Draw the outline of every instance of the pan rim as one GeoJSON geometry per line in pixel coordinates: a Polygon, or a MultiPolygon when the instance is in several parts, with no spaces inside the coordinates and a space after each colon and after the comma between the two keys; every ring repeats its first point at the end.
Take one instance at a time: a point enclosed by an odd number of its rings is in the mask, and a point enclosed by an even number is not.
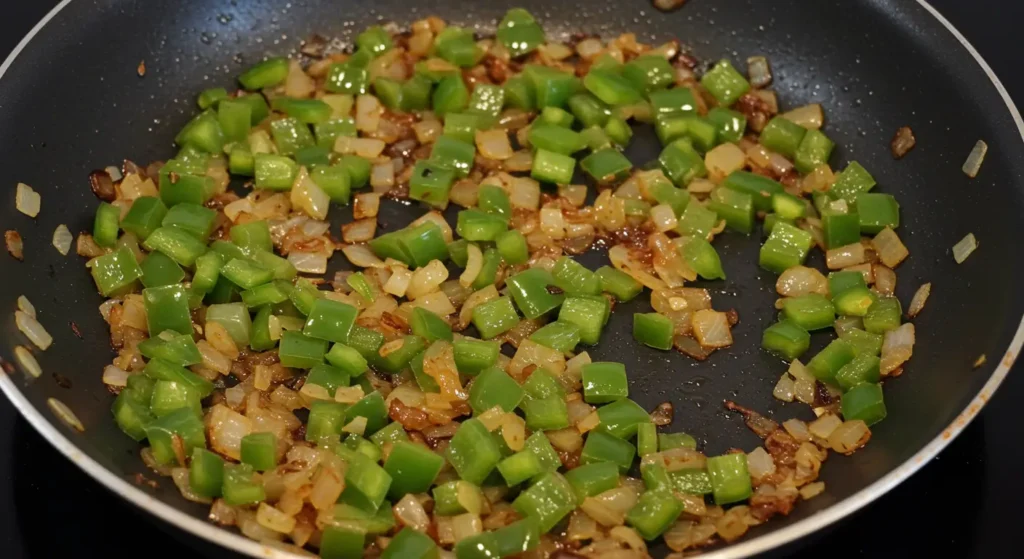
{"type": "MultiPolygon", "coordinates": [[[[1008,374],[1024,343],[1024,315],[1016,332],[994,371],[981,389],[953,421],[932,440],[904,462],[879,479],[848,497],[798,522],[763,535],[733,544],[703,556],[716,559],[729,559],[749,556],[775,549],[826,527],[866,506],[910,477],[941,452],[981,411],[1008,374]]],[[[250,556],[274,559],[290,559],[298,556],[285,550],[263,544],[195,517],[163,502],[110,471],[86,454],[37,408],[25,396],[9,375],[0,375],[0,389],[28,423],[57,450],[93,478],[124,499],[178,528],[215,544],[250,556]]],[[[982,56],[951,22],[925,0],[915,1],[940,23],[972,57],[990,80],[1004,102],[1024,142],[1024,120],[1006,89],[982,56]]],[[[73,0],[62,0],[41,19],[19,42],[0,66],[0,80],[34,37],[73,0]]]]}

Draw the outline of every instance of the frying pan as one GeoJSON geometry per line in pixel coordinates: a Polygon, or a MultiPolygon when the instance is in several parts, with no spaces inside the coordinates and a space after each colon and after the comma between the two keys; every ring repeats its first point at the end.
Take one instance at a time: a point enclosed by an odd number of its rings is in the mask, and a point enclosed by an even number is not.
{"type": "MultiPolygon", "coordinates": [[[[878,178],[881,190],[895,195],[903,207],[900,234],[912,255],[899,269],[898,297],[905,302],[923,281],[933,282],[932,301],[917,319],[916,353],[903,375],[886,383],[888,419],[875,427],[871,444],[851,457],[832,456],[823,469],[826,493],[755,529],[741,542],[711,552],[718,557],[740,557],[764,551],[814,532],[850,514],[908,477],[949,442],[978,412],[1008,372],[1022,344],[1024,249],[1012,236],[1024,227],[1024,167],[1021,117],[990,69],[960,34],[924,1],[692,0],[676,13],[662,14],[645,3],[593,0],[580,4],[523,0],[469,4],[447,0],[413,7],[403,0],[362,3],[309,0],[281,3],[264,0],[64,0],[35,27],[0,68],[0,154],[0,183],[11,187],[0,203],[0,223],[25,237],[25,262],[1,255],[0,300],[11,311],[19,294],[29,297],[56,342],[37,357],[46,373],[33,381],[19,371],[0,376],[0,388],[27,419],[57,449],[114,492],[165,521],[244,554],[266,558],[288,555],[204,522],[205,508],[183,500],[168,479],[151,488],[132,481],[144,469],[135,443],[121,433],[108,415],[111,398],[99,377],[110,358],[106,329],[96,307],[102,302],[78,256],[61,257],[49,244],[54,227],[64,222],[72,231],[89,230],[96,201],[86,184],[89,171],[129,159],[142,163],[171,157],[173,136],[194,110],[194,93],[207,86],[230,86],[241,69],[268,54],[291,52],[312,32],[345,40],[370,23],[391,19],[403,24],[431,14],[487,32],[512,5],[531,9],[552,36],[579,31],[610,35],[631,31],[641,40],[682,39],[702,60],[763,54],[772,62],[776,90],[787,108],[817,101],[826,107],[828,133],[837,143],[833,168],[858,159],[878,178]],[[16,182],[27,182],[43,195],[42,213],[34,221],[15,211],[12,190],[16,182]],[[913,128],[919,145],[901,162],[889,156],[888,139],[904,124],[913,128]],[[984,139],[991,148],[978,178],[969,180],[958,168],[977,139],[984,139]],[[45,403],[49,397],[65,402],[87,427],[81,434],[56,421],[45,403]],[[954,262],[949,248],[970,231],[982,245],[962,266],[954,262]],[[988,363],[974,370],[972,363],[984,353],[988,363]],[[144,59],[145,78],[135,72],[144,59]]],[[[728,398],[778,419],[811,417],[807,407],[775,401],[770,392],[784,365],[759,349],[760,331],[774,319],[774,277],[755,266],[760,237],[725,233],[717,243],[730,280],[710,284],[718,308],[739,310],[734,346],[701,363],[638,346],[631,338],[629,314],[649,311],[646,296],[618,307],[592,357],[627,363],[632,397],[649,409],[666,400],[676,404],[675,429],[693,433],[710,454],[759,444],[738,418],[725,413],[720,402],[728,398]]],[[[25,343],[9,313],[1,322],[0,356],[13,362],[13,346],[25,343]]],[[[638,164],[657,156],[653,134],[643,133],[627,153],[638,164]]],[[[382,221],[394,229],[406,223],[420,211],[390,204],[382,221]]],[[[349,210],[332,209],[334,226],[352,219],[349,210]]],[[[581,259],[592,268],[605,261],[603,254],[591,253],[581,259]]],[[[815,336],[813,351],[828,343],[825,336],[815,336]]]]}

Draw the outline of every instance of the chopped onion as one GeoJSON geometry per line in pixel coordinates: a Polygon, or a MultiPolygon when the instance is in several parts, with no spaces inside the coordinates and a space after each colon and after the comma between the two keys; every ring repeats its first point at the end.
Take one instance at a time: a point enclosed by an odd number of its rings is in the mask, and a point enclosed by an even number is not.
{"type": "Polygon", "coordinates": [[[822,108],[820,104],[814,103],[797,108],[781,114],[780,116],[805,128],[812,129],[820,129],[823,124],[824,117],[822,108]]]}
{"type": "Polygon", "coordinates": [[[441,213],[436,211],[431,211],[423,215],[410,223],[410,227],[415,227],[423,224],[424,223],[431,222],[437,225],[441,230],[442,236],[446,243],[451,243],[454,239],[453,234],[453,230],[441,213]]]}
{"type": "Polygon", "coordinates": [[[708,309],[702,309],[693,313],[691,320],[694,336],[703,348],[718,348],[730,346],[733,342],[729,321],[725,313],[708,309]]]}
{"type": "Polygon", "coordinates": [[[365,416],[358,416],[342,427],[342,433],[350,433],[362,436],[367,428],[368,420],[365,416]]]}
{"type": "Polygon", "coordinates": [[[53,234],[52,241],[53,245],[63,257],[69,253],[73,240],[73,236],[65,224],[58,225],[53,234]]]}
{"type": "Polygon", "coordinates": [[[314,219],[321,220],[326,218],[331,199],[309,176],[307,172],[303,166],[299,171],[293,184],[290,195],[290,201],[292,206],[301,210],[314,219]]]}
{"type": "Polygon", "coordinates": [[[816,269],[798,265],[785,270],[779,277],[776,283],[776,289],[779,294],[785,297],[795,297],[811,293],[815,293],[823,295],[828,295],[829,290],[827,278],[816,269]]]}
{"type": "Polygon", "coordinates": [[[250,419],[221,404],[215,404],[206,415],[207,431],[211,449],[236,460],[240,460],[240,450],[242,438],[251,433],[253,428],[250,419]]]}
{"type": "Polygon", "coordinates": [[[910,359],[913,353],[913,347],[916,340],[914,323],[907,323],[885,333],[880,360],[880,372],[884,377],[897,369],[910,359]]]}
{"type": "Polygon", "coordinates": [[[763,447],[759,447],[747,454],[747,462],[750,475],[755,479],[761,478],[776,472],[776,466],[772,457],[763,447]]]}
{"type": "MultiPolygon", "coordinates": [[[[211,343],[206,340],[200,340],[196,344],[201,356],[203,366],[223,375],[227,375],[231,371],[232,360],[217,350],[211,343]]],[[[257,373],[261,367],[268,369],[270,368],[261,365],[257,365],[256,369],[257,373]]]]}
{"type": "Polygon", "coordinates": [[[288,71],[284,84],[284,93],[286,97],[303,98],[312,96],[316,88],[315,81],[305,73],[297,60],[290,60],[288,71]]]}
{"type": "Polygon", "coordinates": [[[28,298],[22,295],[17,298],[17,305],[18,309],[25,313],[33,318],[37,318],[37,313],[34,305],[30,302],[28,298]]]}
{"type": "Polygon", "coordinates": [[[835,181],[835,176],[831,168],[827,163],[823,163],[815,168],[814,170],[805,176],[801,182],[801,190],[806,193],[817,192],[821,192],[829,189],[835,181]]]}
{"type": "Polygon", "coordinates": [[[772,76],[767,58],[762,56],[747,57],[747,66],[750,83],[754,88],[762,88],[771,84],[772,80],[772,76]]]}
{"type": "Polygon", "coordinates": [[[79,432],[84,432],[85,428],[80,420],[68,406],[59,400],[51,397],[47,399],[47,404],[51,411],[64,423],[69,427],[79,432]]]}
{"type": "Polygon", "coordinates": [[[468,512],[452,517],[452,525],[453,537],[456,542],[475,536],[483,532],[483,524],[478,514],[468,512]]]}
{"type": "Polygon", "coordinates": [[[866,259],[865,249],[863,244],[858,242],[847,245],[827,250],[826,255],[826,259],[827,267],[832,270],[841,269],[864,263],[866,259]]]}
{"type": "Polygon", "coordinates": [[[127,386],[127,380],[131,373],[113,365],[108,365],[103,369],[102,381],[108,386],[120,388],[127,386]]]}
{"type": "Polygon", "coordinates": [[[481,155],[487,159],[498,160],[506,160],[513,156],[514,151],[510,143],[507,131],[495,128],[487,131],[477,131],[475,135],[475,143],[481,155]]]}
{"type": "Polygon", "coordinates": [[[284,534],[288,534],[295,528],[296,522],[295,518],[286,514],[265,502],[261,502],[258,507],[256,513],[256,520],[259,525],[269,530],[284,534]]]}
{"type": "Polygon", "coordinates": [[[35,378],[39,378],[42,374],[42,368],[30,350],[24,346],[19,345],[14,348],[15,358],[27,374],[35,378]]]}
{"type": "Polygon", "coordinates": [[[355,154],[368,159],[376,159],[383,151],[387,144],[383,140],[372,138],[359,138],[347,136],[339,136],[336,140],[333,148],[335,152],[342,154],[355,154]]]}
{"type": "Polygon", "coordinates": [[[873,238],[871,242],[873,248],[878,254],[879,258],[884,264],[890,268],[896,268],[910,253],[903,244],[896,233],[891,228],[886,227],[873,238]]]}
{"type": "Polygon", "coordinates": [[[582,448],[584,442],[581,434],[576,428],[570,427],[565,429],[549,431],[545,432],[554,448],[561,451],[571,453],[578,451],[582,448]]]}
{"type": "Polygon", "coordinates": [[[705,164],[711,179],[719,182],[733,172],[742,169],[746,163],[746,154],[736,144],[730,143],[723,143],[708,151],[705,157],[705,164]]]}
{"type": "Polygon", "coordinates": [[[19,330],[35,345],[41,350],[45,350],[53,343],[53,338],[36,318],[22,311],[15,311],[16,324],[19,330]]]}
{"type": "Polygon", "coordinates": [[[907,314],[909,318],[915,318],[923,309],[930,295],[931,289],[931,283],[929,282],[920,286],[913,296],[909,306],[907,314]]]}
{"type": "Polygon", "coordinates": [[[545,207],[540,210],[540,227],[542,231],[552,239],[559,240],[565,238],[565,221],[561,209],[557,207],[545,207]]]}
{"type": "Polygon", "coordinates": [[[787,374],[783,374],[773,390],[773,396],[777,399],[787,402],[792,402],[795,396],[795,381],[787,374]]]}
{"type": "Polygon", "coordinates": [[[808,425],[808,430],[812,435],[821,439],[828,439],[832,432],[843,423],[839,417],[831,413],[827,413],[808,425]]]}
{"type": "Polygon", "coordinates": [[[832,450],[845,454],[849,454],[865,445],[871,437],[871,432],[863,420],[854,420],[844,422],[833,430],[828,438],[828,445],[832,450]]]}
{"type": "Polygon", "coordinates": [[[459,283],[465,287],[470,287],[482,269],[483,259],[482,253],[476,244],[471,243],[467,245],[467,261],[465,270],[460,276],[459,283]]]}
{"type": "Polygon", "coordinates": [[[425,295],[438,290],[440,286],[448,277],[448,271],[444,264],[438,260],[433,260],[425,266],[419,268],[413,272],[411,280],[406,292],[406,297],[414,300],[425,295]]]}
{"type": "Polygon", "coordinates": [[[559,375],[566,370],[565,356],[562,352],[547,347],[526,338],[519,346],[508,367],[508,373],[515,379],[525,379],[524,371],[529,365],[534,365],[538,368],[544,368],[554,374],[559,375]]]}
{"type": "Polygon", "coordinates": [[[442,291],[434,291],[415,300],[409,303],[403,303],[403,305],[408,305],[413,308],[422,308],[440,316],[445,317],[456,312],[456,308],[452,304],[447,295],[442,291]]]}
{"type": "Polygon", "coordinates": [[[344,488],[344,484],[342,476],[337,468],[325,465],[318,469],[313,478],[313,485],[308,498],[310,503],[315,509],[320,511],[327,510],[332,510],[344,488]]]}
{"type": "Polygon", "coordinates": [[[430,525],[430,519],[422,504],[416,498],[413,493],[407,493],[393,506],[392,511],[397,519],[404,525],[412,528],[420,532],[426,532],[430,525]]]}
{"type": "Polygon", "coordinates": [[[353,215],[354,219],[360,219],[374,217],[378,216],[381,194],[377,193],[361,193],[354,196],[353,209],[353,215]]]}
{"type": "Polygon", "coordinates": [[[970,178],[975,178],[980,170],[988,149],[987,144],[982,140],[978,140],[972,149],[968,157],[962,167],[962,171],[970,178]]]}
{"type": "MultiPolygon", "coordinates": [[[[359,244],[352,244],[350,245],[345,245],[340,249],[351,264],[363,268],[370,268],[385,267],[385,263],[377,257],[367,245],[359,244]]],[[[291,253],[288,258],[291,260],[291,253]]],[[[326,265],[326,257],[324,260],[326,265]]]]}
{"type": "Polygon", "coordinates": [[[968,233],[967,235],[953,246],[952,250],[955,261],[959,264],[962,264],[978,247],[978,243],[973,233],[968,233]]]}
{"type": "Polygon", "coordinates": [[[41,195],[28,185],[23,183],[18,183],[16,190],[16,207],[18,211],[30,217],[34,218],[39,214],[41,206],[41,195]]]}
{"type": "Polygon", "coordinates": [[[367,242],[373,239],[375,235],[377,226],[377,222],[376,218],[368,218],[357,220],[341,226],[343,242],[350,243],[367,242]]]}
{"type": "MultiPolygon", "coordinates": [[[[299,273],[316,274],[324,274],[327,270],[327,256],[321,253],[289,252],[287,259],[296,269],[299,273]]],[[[350,246],[361,246],[359,245],[347,245],[350,246]]]]}
{"type": "Polygon", "coordinates": [[[403,297],[407,290],[413,274],[406,268],[397,266],[392,268],[392,274],[383,286],[383,290],[388,293],[397,297],[403,297]]]}
{"type": "MultiPolygon", "coordinates": [[[[378,130],[384,109],[377,98],[373,95],[363,94],[356,97],[356,112],[355,123],[358,131],[372,133],[378,130]]],[[[375,155],[363,157],[377,157],[375,155]]]]}
{"type": "Polygon", "coordinates": [[[395,184],[395,169],[392,162],[389,158],[388,160],[373,165],[371,170],[370,183],[375,192],[381,193],[386,192],[392,188],[395,184]]]}
{"type": "Polygon", "coordinates": [[[789,435],[799,442],[803,442],[810,441],[811,435],[806,423],[798,419],[792,418],[781,423],[783,427],[789,435]]]}
{"type": "Polygon", "coordinates": [[[872,274],[874,281],[875,290],[882,295],[891,295],[895,292],[897,279],[896,273],[890,268],[881,264],[877,264],[872,267],[872,274]]]}
{"type": "Polygon", "coordinates": [[[805,500],[810,499],[819,495],[825,490],[825,483],[820,481],[808,484],[800,488],[799,492],[801,497],[805,500]]]}
{"type": "Polygon", "coordinates": [[[417,141],[421,144],[428,144],[433,142],[442,134],[443,128],[443,124],[435,118],[425,119],[412,125],[417,141]]]}

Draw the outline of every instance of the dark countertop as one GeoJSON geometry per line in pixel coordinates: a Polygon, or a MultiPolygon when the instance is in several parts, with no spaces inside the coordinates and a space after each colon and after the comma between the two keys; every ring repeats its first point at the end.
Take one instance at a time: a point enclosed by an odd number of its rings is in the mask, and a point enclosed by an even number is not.
{"type": "MultiPolygon", "coordinates": [[[[821,554],[820,546],[862,556],[894,556],[902,554],[981,557],[1002,555],[1010,550],[1020,513],[1017,501],[1024,493],[1024,448],[1024,426],[1014,399],[1024,393],[1024,373],[1013,372],[981,415],[943,453],[905,483],[849,519],[807,541],[799,542],[773,556],[811,557],[821,554]]],[[[0,398],[0,425],[11,426],[0,433],[0,555],[4,557],[42,558],[105,555],[153,554],[155,544],[161,547],[160,556],[197,555],[207,557],[228,557],[232,555],[161,524],[117,498],[52,449],[13,409],[5,399],[0,398]]],[[[1020,74],[1021,56],[1012,41],[1024,11],[1024,4],[987,0],[932,0],[932,4],[958,28],[987,60],[1020,106],[1024,106],[1024,75],[1020,74]]],[[[56,2],[10,3],[0,24],[0,53],[7,53],[56,2]]]]}

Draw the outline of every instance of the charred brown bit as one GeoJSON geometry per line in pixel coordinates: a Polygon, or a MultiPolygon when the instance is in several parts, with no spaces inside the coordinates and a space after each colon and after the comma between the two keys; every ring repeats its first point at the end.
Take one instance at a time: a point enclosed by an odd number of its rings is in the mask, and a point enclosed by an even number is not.
{"type": "Polygon", "coordinates": [[[322,57],[329,41],[319,34],[313,34],[303,42],[299,52],[305,55],[314,58],[318,58],[322,57]]]}
{"type": "Polygon", "coordinates": [[[674,405],[670,402],[663,402],[657,406],[657,407],[650,415],[652,422],[657,426],[665,426],[671,424],[674,419],[674,405]]]}
{"type": "Polygon", "coordinates": [[[723,404],[730,411],[741,413],[744,417],[746,425],[756,434],[761,438],[765,438],[778,430],[779,426],[777,423],[763,416],[757,412],[739,405],[732,401],[727,401],[723,404]]]}
{"type": "Polygon", "coordinates": [[[99,199],[107,202],[111,202],[115,200],[117,195],[112,178],[107,171],[102,170],[95,170],[89,174],[90,187],[92,191],[99,199]]]}
{"type": "Polygon", "coordinates": [[[144,59],[143,61],[142,59],[138,65],[136,70],[139,77],[144,77],[146,73],[146,68],[144,59]]]}
{"type": "Polygon", "coordinates": [[[57,385],[65,389],[71,389],[73,385],[71,380],[65,376],[58,373],[52,373],[52,376],[57,385]]]}
{"type": "Polygon", "coordinates": [[[897,130],[891,141],[890,146],[892,156],[896,159],[900,159],[906,155],[916,144],[916,139],[911,128],[907,126],[903,126],[897,130]]]}
{"type": "Polygon", "coordinates": [[[678,9],[683,6],[686,2],[686,0],[654,0],[653,5],[658,9],[665,12],[670,12],[678,9]]]}
{"type": "Polygon", "coordinates": [[[23,242],[21,235],[15,230],[7,230],[5,233],[5,242],[8,253],[14,258],[20,261],[24,261],[23,242]]]}

